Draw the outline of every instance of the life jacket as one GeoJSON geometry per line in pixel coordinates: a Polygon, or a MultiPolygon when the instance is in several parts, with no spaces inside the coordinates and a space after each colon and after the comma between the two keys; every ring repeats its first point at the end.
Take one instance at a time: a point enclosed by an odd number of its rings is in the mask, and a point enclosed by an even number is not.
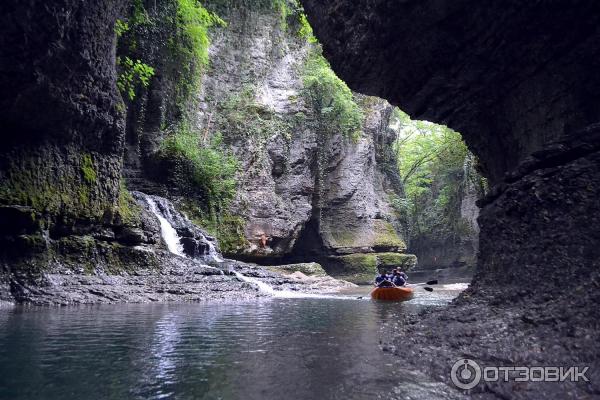
{"type": "Polygon", "coordinates": [[[400,275],[396,275],[394,278],[393,283],[397,286],[404,286],[406,282],[406,280],[400,275]]]}

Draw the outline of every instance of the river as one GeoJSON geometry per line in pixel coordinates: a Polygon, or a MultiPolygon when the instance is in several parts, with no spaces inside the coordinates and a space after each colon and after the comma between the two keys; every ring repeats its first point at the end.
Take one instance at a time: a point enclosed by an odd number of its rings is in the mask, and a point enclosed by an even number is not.
{"type": "Polygon", "coordinates": [[[0,399],[337,399],[454,399],[459,395],[444,385],[432,382],[414,372],[404,369],[401,358],[382,351],[381,346],[393,335],[391,325],[404,313],[417,311],[423,307],[441,307],[457,294],[460,285],[448,285],[446,289],[442,286],[432,293],[420,291],[414,300],[404,303],[386,303],[356,298],[367,292],[345,294],[337,298],[279,298],[236,303],[136,304],[50,308],[20,307],[0,309],[0,399]]]}

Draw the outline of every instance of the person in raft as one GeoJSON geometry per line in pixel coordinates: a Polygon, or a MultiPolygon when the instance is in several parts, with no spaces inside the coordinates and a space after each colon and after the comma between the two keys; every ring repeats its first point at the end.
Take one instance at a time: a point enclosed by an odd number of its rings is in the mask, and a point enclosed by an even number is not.
{"type": "Polygon", "coordinates": [[[393,273],[393,277],[392,281],[395,286],[404,286],[407,282],[408,278],[406,274],[399,269],[394,269],[393,273]]]}
{"type": "Polygon", "coordinates": [[[380,287],[391,287],[394,285],[391,281],[390,276],[387,271],[383,270],[375,279],[375,286],[380,287]]]}

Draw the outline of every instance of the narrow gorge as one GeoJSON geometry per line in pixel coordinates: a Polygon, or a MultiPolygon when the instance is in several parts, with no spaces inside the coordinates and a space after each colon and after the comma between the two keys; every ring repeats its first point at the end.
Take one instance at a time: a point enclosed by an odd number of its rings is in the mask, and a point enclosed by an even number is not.
{"type": "MultiPolygon", "coordinates": [[[[65,306],[79,316],[77,305],[100,304],[131,317],[122,303],[202,302],[202,319],[187,319],[168,332],[162,330],[178,308],[159,308],[160,321],[152,326],[161,345],[187,336],[181,334],[222,319],[251,337],[244,314],[258,326],[288,312],[292,317],[280,330],[315,363],[313,369],[283,369],[286,379],[298,374],[319,384],[297,387],[299,398],[370,398],[368,394],[397,397],[452,398],[463,393],[478,398],[591,398],[598,394],[599,289],[599,201],[598,65],[600,8],[593,1],[511,2],[502,5],[471,1],[299,0],[57,0],[52,2],[7,0],[0,5],[0,119],[4,142],[0,150],[0,311],[13,318],[27,318],[27,306],[65,306]],[[459,393],[450,373],[454,360],[471,359],[483,368],[500,365],[587,366],[591,379],[587,382],[488,382],[459,393]],[[367,301],[376,274],[394,269],[408,272],[416,299],[392,306],[367,301]],[[328,338],[342,338],[356,345],[349,354],[381,365],[385,392],[379,392],[376,376],[367,367],[356,373],[364,379],[363,392],[355,387],[354,364],[339,359],[328,338]],[[324,335],[315,348],[330,359],[315,356],[296,332],[324,335]],[[341,379],[339,395],[320,379],[341,379]],[[341,364],[340,371],[322,372],[333,359],[341,364]]],[[[238,387],[206,387],[203,379],[189,378],[197,386],[173,389],[166,397],[187,398],[193,393],[222,398],[242,398],[238,387]]],[[[171,380],[157,378],[159,390],[141,383],[115,387],[119,397],[160,398],[171,380]]],[[[241,361],[221,343],[235,373],[248,374],[254,364],[266,366],[265,376],[276,377],[280,359],[241,361]]],[[[276,339],[262,343],[260,335],[254,338],[258,353],[288,354],[276,339]]],[[[219,364],[207,350],[201,369],[219,364]]],[[[140,318],[154,318],[153,308],[138,308],[140,318]]],[[[267,398],[275,398],[282,388],[271,382],[267,398]]],[[[261,398],[261,388],[248,381],[251,395],[261,398]]],[[[42,392],[22,396],[10,390],[11,398],[40,398],[42,392]]],[[[0,333],[18,329],[20,323],[1,325],[0,333]]],[[[280,328],[267,325],[263,331],[278,337],[280,328]]],[[[36,387],[51,386],[40,372],[36,387]]],[[[8,349],[13,336],[6,334],[0,341],[8,349]]],[[[233,337],[253,352],[243,338],[233,337]]]]}

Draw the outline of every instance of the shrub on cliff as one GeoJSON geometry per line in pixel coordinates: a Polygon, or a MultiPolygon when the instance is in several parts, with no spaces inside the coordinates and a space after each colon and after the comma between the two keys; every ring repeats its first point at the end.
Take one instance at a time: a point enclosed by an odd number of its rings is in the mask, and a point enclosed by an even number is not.
{"type": "Polygon", "coordinates": [[[337,77],[326,60],[319,51],[314,51],[306,60],[303,73],[303,82],[304,86],[303,93],[309,103],[318,115],[321,126],[325,132],[332,134],[339,132],[346,136],[356,140],[361,134],[364,116],[351,91],[343,81],[337,77]]]}
{"type": "Polygon", "coordinates": [[[177,167],[174,173],[175,182],[183,193],[198,194],[202,198],[205,210],[210,215],[226,209],[236,192],[236,185],[235,176],[238,166],[237,160],[234,156],[222,149],[219,135],[215,135],[209,143],[202,144],[197,133],[193,131],[187,126],[183,125],[173,134],[169,136],[163,141],[160,152],[160,157],[175,163],[177,167]]]}

